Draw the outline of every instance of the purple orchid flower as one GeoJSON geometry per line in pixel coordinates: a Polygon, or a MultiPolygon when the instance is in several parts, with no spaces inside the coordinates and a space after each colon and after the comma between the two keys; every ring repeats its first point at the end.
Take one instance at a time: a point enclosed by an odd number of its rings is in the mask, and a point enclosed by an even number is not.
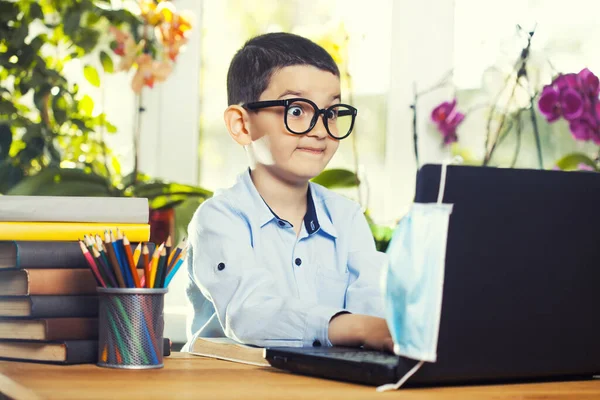
{"type": "Polygon", "coordinates": [[[434,108],[431,114],[431,119],[437,126],[438,130],[442,133],[444,146],[458,141],[456,130],[465,117],[465,115],[456,109],[457,102],[454,98],[452,102],[444,102],[434,108]]]}
{"type": "Polygon", "coordinates": [[[553,122],[557,120],[561,117],[561,111],[559,106],[559,102],[560,94],[559,90],[551,85],[546,85],[543,89],[538,102],[538,107],[540,111],[544,116],[548,122],[553,122]]]}
{"type": "Polygon", "coordinates": [[[564,118],[569,121],[573,120],[580,117],[583,113],[584,109],[583,99],[579,92],[572,88],[564,88],[560,93],[560,107],[562,111],[564,118]]]}
{"type": "Polygon", "coordinates": [[[594,74],[587,68],[583,68],[578,74],[577,77],[581,88],[584,93],[588,95],[597,97],[600,93],[600,82],[598,77],[594,74]]]}
{"type": "Polygon", "coordinates": [[[582,141],[591,141],[600,145],[600,102],[598,97],[600,93],[600,79],[587,68],[583,68],[578,74],[571,73],[558,75],[551,84],[544,87],[538,101],[538,108],[548,122],[554,122],[562,117],[569,122],[569,127],[574,139],[582,141]]]}

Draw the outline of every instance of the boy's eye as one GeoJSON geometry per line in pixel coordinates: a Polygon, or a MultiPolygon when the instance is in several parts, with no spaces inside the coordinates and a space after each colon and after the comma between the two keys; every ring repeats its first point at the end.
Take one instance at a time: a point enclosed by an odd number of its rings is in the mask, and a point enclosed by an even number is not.
{"type": "Polygon", "coordinates": [[[299,117],[303,115],[304,113],[303,109],[299,106],[293,105],[294,106],[290,106],[288,110],[288,114],[295,117],[299,117]]]}
{"type": "Polygon", "coordinates": [[[328,110],[327,113],[327,118],[331,120],[333,120],[337,118],[338,114],[338,110],[336,109],[332,110],[328,110]]]}

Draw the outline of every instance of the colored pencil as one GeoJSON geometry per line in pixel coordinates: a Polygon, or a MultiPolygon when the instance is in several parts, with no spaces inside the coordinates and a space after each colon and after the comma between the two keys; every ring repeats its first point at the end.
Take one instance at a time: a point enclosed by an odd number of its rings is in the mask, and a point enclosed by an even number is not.
{"type": "Polygon", "coordinates": [[[136,247],[133,253],[133,260],[136,267],[136,269],[139,264],[139,262],[141,255],[142,248],[142,244],[140,241],[136,247]]]}
{"type": "Polygon", "coordinates": [[[168,263],[167,264],[169,272],[170,270],[173,266],[174,266],[178,259],[183,249],[186,245],[186,239],[184,238],[177,246],[175,250],[168,259],[168,263]]]}
{"type": "Polygon", "coordinates": [[[164,283],[165,275],[164,275],[166,267],[166,248],[163,247],[161,251],[158,263],[157,271],[153,287],[156,288],[161,288],[164,283]]]}
{"type": "Polygon", "coordinates": [[[154,284],[155,284],[159,258],[163,248],[163,244],[162,243],[159,247],[155,248],[155,250],[152,257],[151,266],[150,282],[146,282],[146,286],[149,288],[155,288],[154,284]]]}
{"type": "Polygon", "coordinates": [[[122,274],[122,272],[115,254],[112,244],[109,232],[105,230],[105,242],[104,242],[108,259],[110,260],[110,264],[116,276],[119,287],[124,288],[126,287],[126,284],[122,274]]]}
{"type": "Polygon", "coordinates": [[[145,283],[144,287],[149,287],[150,277],[151,272],[150,268],[149,255],[149,250],[147,244],[144,244],[143,247],[142,252],[144,271],[145,283]]]}
{"type": "MultiPolygon", "coordinates": [[[[115,253],[115,256],[119,264],[125,283],[125,288],[130,288],[134,287],[133,279],[130,274],[129,269],[127,266],[126,261],[124,255],[124,250],[122,246],[122,240],[116,239],[111,230],[110,234],[111,238],[112,246],[115,253]]],[[[117,235],[121,234],[117,230],[117,235]]]]}
{"type": "Polygon", "coordinates": [[[111,287],[118,287],[118,285],[109,266],[105,264],[105,263],[101,256],[99,251],[94,247],[92,250],[92,254],[100,272],[104,271],[103,277],[105,277],[105,283],[107,280],[111,287]]]}
{"type": "Polygon", "coordinates": [[[124,253],[131,275],[132,275],[134,284],[136,288],[141,288],[140,281],[136,266],[136,263],[134,263],[133,256],[129,240],[127,238],[124,234],[122,240],[123,246],[125,253],[124,253]]]}
{"type": "Polygon", "coordinates": [[[165,280],[165,282],[163,286],[164,288],[168,287],[168,286],[180,267],[183,263],[183,258],[182,256],[175,264],[167,276],[165,280]]]}
{"type": "Polygon", "coordinates": [[[80,239],[79,241],[80,247],[93,274],[99,286],[106,287],[106,285],[100,274],[91,254],[85,245],[80,239]]]}
{"type": "Polygon", "coordinates": [[[171,237],[169,234],[165,243],[166,254],[165,265],[165,270],[169,265],[167,261],[169,260],[172,252],[172,242],[171,237]]]}
{"type": "Polygon", "coordinates": [[[84,239],[83,241],[89,252],[92,256],[95,261],[95,264],[99,273],[103,280],[107,285],[112,286],[111,281],[112,283],[110,272],[105,270],[98,262],[93,255],[96,248],[94,239],[90,236],[84,235],[84,239]]]}
{"type": "Polygon", "coordinates": [[[96,241],[96,246],[103,260],[107,266],[110,266],[110,263],[107,257],[106,252],[106,248],[100,236],[101,235],[96,235],[95,239],[96,241]]]}

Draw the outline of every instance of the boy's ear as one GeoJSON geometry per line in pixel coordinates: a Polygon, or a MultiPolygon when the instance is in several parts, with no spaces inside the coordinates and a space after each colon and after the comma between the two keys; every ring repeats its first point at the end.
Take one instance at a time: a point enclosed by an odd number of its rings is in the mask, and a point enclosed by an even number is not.
{"type": "Polygon", "coordinates": [[[224,118],[225,124],[229,133],[234,140],[241,145],[248,145],[251,143],[251,139],[249,131],[249,120],[247,111],[239,105],[231,105],[224,111],[224,118]]]}

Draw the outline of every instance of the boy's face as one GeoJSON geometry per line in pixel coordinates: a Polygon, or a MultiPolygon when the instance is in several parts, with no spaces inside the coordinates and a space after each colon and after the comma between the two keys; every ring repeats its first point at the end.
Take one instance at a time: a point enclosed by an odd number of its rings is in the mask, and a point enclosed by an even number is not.
{"type": "MultiPolygon", "coordinates": [[[[284,117],[285,107],[272,107],[249,113],[248,130],[252,141],[248,148],[254,161],[267,169],[276,176],[289,182],[298,183],[309,180],[322,172],[338,148],[339,141],[329,137],[321,116],[312,130],[306,134],[299,135],[290,133],[285,126],[284,117]]],[[[311,100],[321,109],[340,103],[340,79],[331,73],[312,66],[298,65],[282,68],[274,73],[267,88],[260,97],[259,101],[293,98],[305,98],[311,100]]]]}

